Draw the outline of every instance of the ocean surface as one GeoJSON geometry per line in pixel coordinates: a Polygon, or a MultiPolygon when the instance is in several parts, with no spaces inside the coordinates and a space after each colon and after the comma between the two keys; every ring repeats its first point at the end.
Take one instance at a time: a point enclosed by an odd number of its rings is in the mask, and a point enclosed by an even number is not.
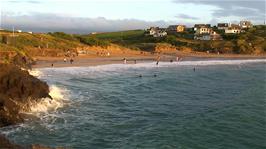
{"type": "Polygon", "coordinates": [[[59,146],[77,149],[120,148],[125,149],[135,148],[190,149],[262,149],[266,147],[266,60],[215,60],[203,61],[161,62],[158,67],[153,63],[127,64],[117,64],[88,67],[58,68],[46,68],[38,69],[32,72],[51,86],[51,94],[55,100],[44,99],[41,104],[33,105],[31,111],[27,113],[30,118],[23,124],[16,126],[1,128],[0,132],[6,134],[8,138],[17,143],[25,145],[32,144],[41,144],[54,147],[59,146]]]}

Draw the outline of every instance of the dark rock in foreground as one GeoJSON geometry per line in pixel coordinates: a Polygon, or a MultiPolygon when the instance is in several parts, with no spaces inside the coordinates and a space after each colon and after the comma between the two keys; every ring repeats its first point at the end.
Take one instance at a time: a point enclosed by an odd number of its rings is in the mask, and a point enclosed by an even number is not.
{"type": "MultiPolygon", "coordinates": [[[[22,112],[29,110],[30,103],[36,103],[42,98],[51,98],[49,94],[49,89],[48,85],[44,82],[32,76],[26,71],[22,70],[18,67],[13,64],[0,64],[0,127],[16,124],[23,122],[23,116],[22,112]]],[[[27,147],[14,144],[0,134],[0,149],[52,149],[52,148],[39,145],[32,145],[27,147]]],[[[60,149],[59,147],[55,149],[60,149]]]]}
{"type": "Polygon", "coordinates": [[[29,102],[37,102],[39,99],[48,97],[51,98],[49,95],[49,89],[48,85],[44,82],[32,76],[26,71],[24,71],[14,65],[6,64],[0,64],[0,127],[19,123],[24,121],[20,112],[27,109],[29,105],[29,102]]]}
{"type": "Polygon", "coordinates": [[[5,136],[0,135],[0,149],[23,149],[21,146],[11,143],[9,140],[4,137],[5,136]]]}

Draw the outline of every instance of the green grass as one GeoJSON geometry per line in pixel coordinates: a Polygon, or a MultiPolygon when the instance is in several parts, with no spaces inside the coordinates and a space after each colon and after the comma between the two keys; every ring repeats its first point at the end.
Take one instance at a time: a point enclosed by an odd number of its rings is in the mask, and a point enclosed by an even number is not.
{"type": "Polygon", "coordinates": [[[131,30],[129,31],[125,31],[115,32],[101,33],[92,35],[88,35],[94,37],[95,37],[99,39],[112,40],[124,39],[125,40],[135,39],[139,37],[142,37],[144,33],[144,30],[131,30]]]}

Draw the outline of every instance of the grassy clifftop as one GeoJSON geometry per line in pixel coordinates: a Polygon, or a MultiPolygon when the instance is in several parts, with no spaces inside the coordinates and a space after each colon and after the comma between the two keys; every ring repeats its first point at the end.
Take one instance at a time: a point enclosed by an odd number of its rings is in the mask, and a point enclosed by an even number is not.
{"type": "Polygon", "coordinates": [[[230,35],[221,33],[224,40],[220,41],[201,41],[193,39],[193,33],[189,32],[179,33],[169,35],[166,37],[158,38],[154,38],[150,36],[145,36],[145,30],[136,30],[120,32],[104,33],[93,35],[88,35],[89,37],[93,37],[109,41],[109,42],[114,43],[134,49],[147,50],[154,50],[155,45],[158,43],[168,43],[174,45],[178,49],[190,49],[194,51],[206,52],[207,51],[211,52],[215,52],[235,54],[261,54],[266,52],[266,41],[265,43],[266,35],[266,25],[258,25],[249,29],[242,33],[234,35],[230,35]]]}
{"type": "Polygon", "coordinates": [[[190,51],[213,52],[236,54],[266,54],[266,32],[265,34],[266,26],[264,25],[259,25],[247,30],[243,33],[235,35],[222,34],[224,40],[220,41],[201,41],[192,39],[194,33],[187,32],[169,35],[165,37],[157,38],[146,36],[144,30],[135,30],[115,32],[91,34],[89,35],[83,35],[67,34],[60,32],[41,34],[19,33],[14,33],[7,31],[0,31],[0,57],[2,60],[17,53],[27,56],[63,56],[68,51],[76,53],[75,52],[83,47],[100,47],[105,49],[112,44],[120,45],[118,46],[134,50],[152,51],[151,52],[155,51],[158,44],[165,43],[172,44],[177,50],[181,50],[185,49],[190,51]]]}

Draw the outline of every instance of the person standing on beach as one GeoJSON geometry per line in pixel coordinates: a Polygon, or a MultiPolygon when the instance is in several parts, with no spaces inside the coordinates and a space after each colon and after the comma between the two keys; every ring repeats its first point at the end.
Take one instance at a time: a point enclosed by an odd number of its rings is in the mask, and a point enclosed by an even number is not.
{"type": "Polygon", "coordinates": [[[127,65],[127,61],[126,58],[123,59],[125,65],[126,63],[127,65]]]}
{"type": "Polygon", "coordinates": [[[71,64],[75,61],[71,58],[70,61],[71,64]]]}
{"type": "Polygon", "coordinates": [[[156,65],[158,65],[160,60],[160,56],[157,56],[156,62],[157,60],[156,65]]]}

